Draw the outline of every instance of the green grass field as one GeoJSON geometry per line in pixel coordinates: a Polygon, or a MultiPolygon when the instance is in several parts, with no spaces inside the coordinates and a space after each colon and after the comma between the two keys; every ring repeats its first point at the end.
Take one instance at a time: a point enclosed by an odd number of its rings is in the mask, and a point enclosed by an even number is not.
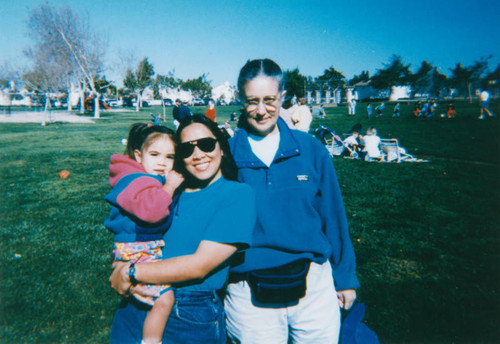
{"type": "MultiPolygon", "coordinates": [[[[412,105],[403,104],[401,118],[392,119],[392,104],[388,106],[383,118],[367,120],[364,102],[358,105],[358,116],[349,118],[345,107],[327,108],[327,118],[321,122],[341,133],[347,132],[355,123],[361,123],[364,129],[374,125],[382,138],[399,138],[400,145],[419,158],[430,159],[429,163],[375,163],[339,158],[334,160],[343,195],[358,263],[358,275],[362,285],[357,295],[367,306],[365,322],[376,331],[383,343],[496,343],[500,341],[500,297],[499,293],[500,271],[500,199],[498,195],[500,183],[500,119],[478,120],[478,103],[456,102],[457,118],[453,120],[435,118],[424,120],[409,118],[412,105]]],[[[150,120],[149,112],[161,112],[161,108],[147,108],[140,112],[103,114],[96,124],[52,124],[45,127],[35,124],[0,124],[1,221],[0,234],[0,298],[0,343],[108,343],[112,317],[120,298],[108,285],[112,237],[102,225],[110,210],[102,198],[109,190],[107,165],[110,154],[122,152],[124,147],[120,142],[133,122],[150,120]],[[71,173],[68,179],[59,179],[58,172],[65,169],[71,173]]],[[[225,121],[236,107],[217,107],[219,121],[225,121]]],[[[500,103],[494,102],[491,109],[500,116],[500,103]]],[[[447,105],[443,102],[436,113],[444,113],[447,105]]],[[[167,108],[167,121],[171,124],[171,108],[167,108]]],[[[194,112],[205,112],[200,106],[194,112]]],[[[318,126],[318,120],[314,120],[312,127],[318,126]]]]}

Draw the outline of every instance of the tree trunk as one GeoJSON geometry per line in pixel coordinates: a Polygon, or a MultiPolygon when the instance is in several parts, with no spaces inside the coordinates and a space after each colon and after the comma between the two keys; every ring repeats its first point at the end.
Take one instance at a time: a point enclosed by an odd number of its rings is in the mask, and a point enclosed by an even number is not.
{"type": "Polygon", "coordinates": [[[95,108],[94,118],[100,118],[100,94],[96,92],[96,95],[94,99],[94,110],[95,108]]]}
{"type": "Polygon", "coordinates": [[[46,112],[47,111],[51,108],[50,100],[48,91],[46,94],[45,105],[44,111],[46,112]]]}
{"type": "Polygon", "coordinates": [[[469,98],[470,104],[472,104],[472,100],[471,89],[471,83],[468,82],[467,85],[469,98]]]}
{"type": "Polygon", "coordinates": [[[80,100],[80,114],[84,114],[85,112],[85,103],[84,105],[85,99],[85,95],[82,83],[79,82],[79,86],[80,100]]]}
{"type": "Polygon", "coordinates": [[[166,112],[165,103],[165,99],[162,98],[163,115],[163,120],[165,123],[166,119],[166,112]]]}
{"type": "Polygon", "coordinates": [[[72,111],[72,107],[71,94],[71,85],[68,85],[67,94],[68,94],[67,97],[67,109],[68,111],[72,111]]]}
{"type": "Polygon", "coordinates": [[[140,92],[137,92],[136,108],[136,112],[140,112],[139,111],[140,104],[139,104],[141,97],[140,92]]]}

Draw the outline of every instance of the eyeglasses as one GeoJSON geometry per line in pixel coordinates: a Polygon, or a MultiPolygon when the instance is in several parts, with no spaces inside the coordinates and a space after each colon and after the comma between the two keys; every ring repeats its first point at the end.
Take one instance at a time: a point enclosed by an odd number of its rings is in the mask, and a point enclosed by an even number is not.
{"type": "Polygon", "coordinates": [[[207,137],[202,139],[181,143],[177,147],[178,154],[184,159],[189,158],[193,153],[196,146],[202,151],[206,153],[211,153],[215,148],[218,141],[214,138],[207,137]]]}
{"type": "MultiPolygon", "coordinates": [[[[262,100],[263,103],[265,108],[270,111],[276,110],[278,106],[279,97],[277,96],[265,96],[262,100]]],[[[258,107],[261,101],[261,99],[257,98],[247,98],[244,104],[247,111],[255,111],[258,107]]]]}

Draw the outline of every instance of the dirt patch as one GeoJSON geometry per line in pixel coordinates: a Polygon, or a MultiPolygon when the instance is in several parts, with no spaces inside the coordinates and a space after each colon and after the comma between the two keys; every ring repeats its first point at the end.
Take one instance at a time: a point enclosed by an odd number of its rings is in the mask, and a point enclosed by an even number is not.
{"type": "Polygon", "coordinates": [[[77,123],[95,123],[92,117],[86,116],[78,115],[72,112],[61,110],[63,111],[49,111],[45,112],[43,111],[39,112],[35,111],[14,111],[9,114],[0,114],[0,123],[50,123],[54,122],[77,123]]]}

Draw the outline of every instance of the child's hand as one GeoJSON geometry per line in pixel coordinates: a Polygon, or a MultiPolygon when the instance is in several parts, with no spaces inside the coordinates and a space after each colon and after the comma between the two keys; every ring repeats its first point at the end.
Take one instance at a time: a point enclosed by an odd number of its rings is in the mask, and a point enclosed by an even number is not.
{"type": "Polygon", "coordinates": [[[184,179],[184,177],[179,173],[173,170],[170,171],[165,174],[166,180],[164,187],[163,187],[165,191],[166,191],[171,195],[173,195],[176,189],[183,183],[184,179]]]}

